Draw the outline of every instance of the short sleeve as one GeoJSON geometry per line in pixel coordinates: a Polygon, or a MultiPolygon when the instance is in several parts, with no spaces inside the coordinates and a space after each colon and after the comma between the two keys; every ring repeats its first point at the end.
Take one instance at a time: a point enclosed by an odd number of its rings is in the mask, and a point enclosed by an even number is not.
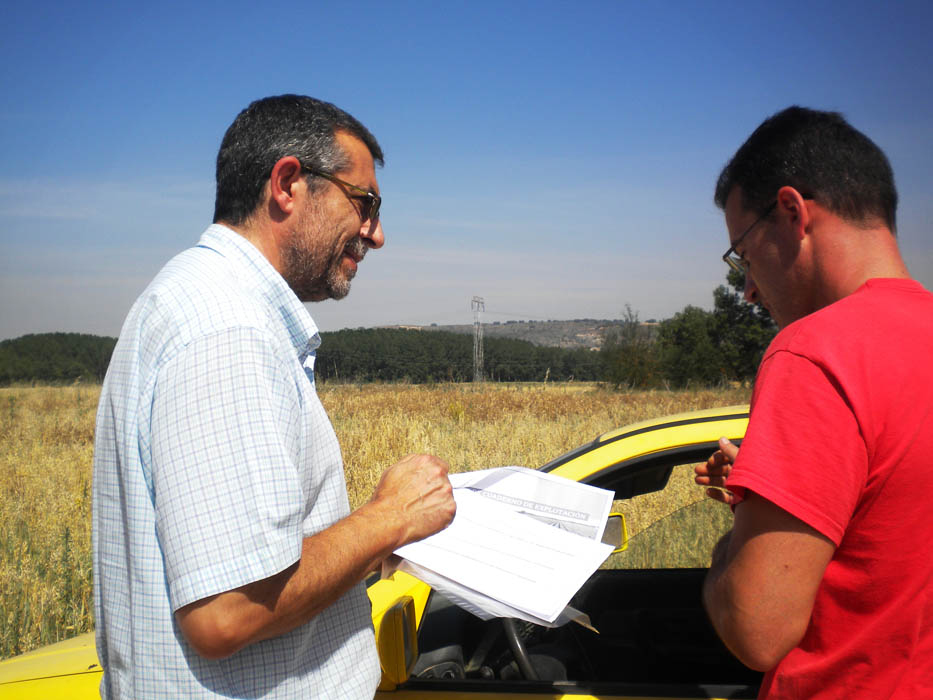
{"type": "Polygon", "coordinates": [[[261,330],[235,327],[193,341],[159,371],[152,404],[152,478],[157,534],[164,560],[172,609],[270,576],[290,566],[300,558],[304,510],[301,483],[294,463],[298,436],[299,397],[287,363],[274,352],[274,344],[261,330]]]}
{"type": "Polygon", "coordinates": [[[781,350],[768,357],[762,365],[757,378],[749,428],[726,486],[740,498],[750,489],[814,528],[839,545],[867,480],[868,466],[867,450],[854,414],[832,376],[810,360],[792,352],[781,350]]]}

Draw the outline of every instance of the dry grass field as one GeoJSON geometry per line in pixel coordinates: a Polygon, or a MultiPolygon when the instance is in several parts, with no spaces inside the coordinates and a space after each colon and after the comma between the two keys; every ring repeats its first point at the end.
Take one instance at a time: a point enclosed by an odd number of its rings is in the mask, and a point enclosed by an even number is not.
{"type": "MultiPolygon", "coordinates": [[[[748,401],[747,389],[675,392],[613,392],[592,384],[553,384],[327,385],[320,387],[321,398],[332,419],[343,450],[351,505],[358,506],[366,500],[386,467],[409,452],[430,452],[444,457],[456,471],[507,465],[538,466],[603,432],[643,419],[684,411],[748,401]]],[[[90,500],[94,422],[99,386],[0,388],[0,659],[93,629],[90,538],[90,500]]],[[[624,508],[633,535],[676,507],[647,495],[637,509],[624,508]]],[[[687,501],[703,499],[686,472],[676,476],[678,488],[688,491],[687,501]]]]}

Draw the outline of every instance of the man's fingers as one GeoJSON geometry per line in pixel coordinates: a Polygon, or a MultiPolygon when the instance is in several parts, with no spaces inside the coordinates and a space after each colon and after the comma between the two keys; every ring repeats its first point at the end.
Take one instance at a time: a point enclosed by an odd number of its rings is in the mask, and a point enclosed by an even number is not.
{"type": "Polygon", "coordinates": [[[725,485],[726,477],[722,475],[699,475],[695,477],[695,483],[701,486],[708,486],[721,487],[725,485]]]}
{"type": "Polygon", "coordinates": [[[694,469],[696,475],[695,479],[696,483],[703,485],[722,485],[716,482],[725,479],[731,471],[731,464],[726,457],[721,451],[717,451],[704,463],[697,465],[694,469]]]}
{"type": "Polygon", "coordinates": [[[387,504],[393,513],[404,520],[402,544],[422,539],[446,527],[454,517],[456,506],[448,477],[449,467],[442,459],[429,455],[408,455],[385,471],[373,497],[387,504]]]}
{"type": "Polygon", "coordinates": [[[707,489],[707,496],[731,505],[734,499],[732,495],[720,490],[726,485],[726,481],[732,469],[732,464],[737,456],[739,448],[726,438],[722,436],[719,440],[719,449],[714,452],[705,463],[701,463],[694,468],[695,474],[695,483],[702,486],[713,487],[707,489]]]}
{"type": "Polygon", "coordinates": [[[706,491],[707,496],[711,498],[730,506],[735,500],[734,495],[727,491],[717,488],[708,488],[706,491]]]}

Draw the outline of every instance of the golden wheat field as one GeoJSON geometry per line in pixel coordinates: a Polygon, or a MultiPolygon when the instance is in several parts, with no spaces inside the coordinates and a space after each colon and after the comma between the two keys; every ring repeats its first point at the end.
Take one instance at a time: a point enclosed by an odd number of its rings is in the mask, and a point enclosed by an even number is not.
{"type": "MultiPolygon", "coordinates": [[[[615,392],[594,384],[485,384],[400,385],[396,384],[326,385],[319,387],[320,396],[332,420],[344,454],[347,485],[352,507],[365,502],[385,468],[410,451],[440,454],[457,471],[505,465],[538,466],[608,430],[641,420],[682,411],[747,402],[748,389],[686,391],[615,392]]],[[[100,386],[81,386],[0,388],[0,659],[93,629],[90,528],[90,510],[94,419],[100,386]]],[[[626,512],[631,532],[636,532],[671,509],[663,503],[650,501],[635,513],[626,512]]],[[[682,489],[696,488],[685,474],[682,489]]],[[[702,499],[698,488],[689,498],[702,499]]]]}

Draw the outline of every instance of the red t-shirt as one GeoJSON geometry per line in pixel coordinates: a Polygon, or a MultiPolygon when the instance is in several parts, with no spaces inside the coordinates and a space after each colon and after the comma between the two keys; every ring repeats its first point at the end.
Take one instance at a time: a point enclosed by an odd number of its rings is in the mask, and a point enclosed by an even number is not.
{"type": "Polygon", "coordinates": [[[820,584],[809,625],[801,642],[764,678],[760,698],[829,698],[900,699],[933,698],[933,295],[913,280],[873,279],[847,297],[786,327],[769,346],[756,377],[749,428],[726,486],[740,497],[749,488],[830,538],[838,546],[820,584]]]}

